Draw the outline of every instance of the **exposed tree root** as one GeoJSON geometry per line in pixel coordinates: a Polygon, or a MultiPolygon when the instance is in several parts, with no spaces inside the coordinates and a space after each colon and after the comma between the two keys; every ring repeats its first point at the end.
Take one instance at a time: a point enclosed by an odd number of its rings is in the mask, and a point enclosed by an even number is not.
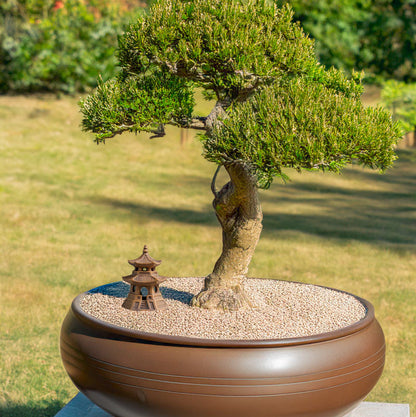
{"type": "Polygon", "coordinates": [[[243,308],[251,308],[255,307],[254,303],[249,298],[241,286],[230,288],[215,287],[206,289],[203,290],[192,299],[192,306],[208,309],[214,309],[228,311],[234,311],[243,308]]]}

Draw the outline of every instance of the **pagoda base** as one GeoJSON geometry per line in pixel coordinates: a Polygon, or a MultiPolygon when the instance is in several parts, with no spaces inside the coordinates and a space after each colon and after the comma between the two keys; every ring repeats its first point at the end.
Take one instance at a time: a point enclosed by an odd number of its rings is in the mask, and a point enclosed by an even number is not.
{"type": "Polygon", "coordinates": [[[166,302],[161,295],[162,294],[157,294],[144,296],[140,294],[130,293],[125,300],[122,305],[124,308],[129,309],[134,311],[149,310],[163,310],[169,308],[166,302]]]}

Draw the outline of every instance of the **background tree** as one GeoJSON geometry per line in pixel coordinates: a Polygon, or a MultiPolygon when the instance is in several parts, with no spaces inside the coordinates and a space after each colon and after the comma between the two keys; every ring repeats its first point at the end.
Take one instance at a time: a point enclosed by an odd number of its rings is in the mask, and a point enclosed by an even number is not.
{"type": "Polygon", "coordinates": [[[373,2],[369,2],[369,19],[363,23],[365,31],[361,43],[361,48],[366,54],[362,67],[368,71],[384,78],[393,78],[407,82],[416,81],[416,69],[414,65],[416,61],[416,0],[378,0],[373,2]]]}
{"type": "Polygon", "coordinates": [[[341,0],[337,1],[317,0],[312,2],[307,0],[277,0],[279,5],[290,4],[295,12],[295,19],[299,21],[303,27],[316,41],[316,51],[318,60],[324,65],[329,66],[333,65],[349,72],[353,70],[366,70],[366,82],[382,79],[395,78],[409,82],[416,80],[416,70],[413,64],[416,60],[416,2],[412,0],[378,0],[374,1],[364,0],[341,0]]]}
{"type": "Polygon", "coordinates": [[[277,3],[281,6],[289,3],[295,13],[294,17],[296,21],[299,21],[304,29],[316,42],[315,52],[320,63],[328,67],[334,66],[347,72],[351,73],[353,69],[359,70],[363,69],[366,61],[365,52],[362,51],[361,46],[362,39],[366,36],[366,27],[363,23],[369,20],[371,14],[369,8],[370,2],[367,0],[341,0],[337,1],[317,0],[313,1],[303,0],[278,0],[277,3]]]}
{"type": "Polygon", "coordinates": [[[98,143],[126,131],[143,131],[163,137],[165,124],[200,130],[205,157],[218,166],[211,185],[214,196],[213,206],[223,231],[223,250],[211,274],[206,277],[204,289],[193,298],[193,305],[207,308],[234,309],[252,304],[244,291],[243,281],[262,229],[262,213],[257,188],[268,188],[275,176],[285,177],[284,168],[290,168],[339,172],[344,165],[353,161],[382,170],[388,168],[394,160],[394,146],[401,132],[388,113],[379,108],[364,108],[360,101],[361,87],[359,74],[349,79],[336,69],[326,70],[316,61],[313,42],[292,19],[290,7],[279,8],[266,0],[160,0],[154,4],[149,14],[138,20],[119,40],[118,56],[122,70],[116,78],[100,85],[94,93],[81,102],[84,130],[94,132],[98,143]],[[208,97],[216,98],[216,105],[206,117],[193,116],[193,90],[195,86],[202,88],[208,97]],[[223,166],[231,180],[220,189],[216,189],[216,175],[223,166]]]}
{"type": "Polygon", "coordinates": [[[413,146],[416,146],[416,83],[408,84],[394,80],[389,80],[384,83],[381,95],[383,104],[392,111],[394,119],[400,122],[405,132],[413,132],[413,146]]]}

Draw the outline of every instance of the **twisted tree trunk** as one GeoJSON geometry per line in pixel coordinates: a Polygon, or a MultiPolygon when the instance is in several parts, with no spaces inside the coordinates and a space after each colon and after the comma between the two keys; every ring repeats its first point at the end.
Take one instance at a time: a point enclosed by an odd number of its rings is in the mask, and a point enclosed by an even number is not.
{"type": "Polygon", "coordinates": [[[219,191],[215,191],[215,175],[213,181],[213,191],[215,196],[213,204],[217,217],[223,229],[223,247],[221,255],[215,265],[213,272],[205,278],[204,289],[192,299],[192,305],[209,309],[236,310],[242,307],[253,307],[252,303],[244,290],[242,282],[248,271],[248,267],[261,233],[262,227],[262,213],[257,191],[257,180],[247,165],[241,162],[235,162],[224,165],[230,177],[230,181],[219,191]]]}

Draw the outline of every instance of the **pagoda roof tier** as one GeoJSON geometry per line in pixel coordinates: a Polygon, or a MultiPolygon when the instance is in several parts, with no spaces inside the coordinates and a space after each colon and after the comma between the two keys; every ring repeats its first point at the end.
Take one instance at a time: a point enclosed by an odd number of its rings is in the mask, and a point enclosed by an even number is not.
{"type": "Polygon", "coordinates": [[[151,273],[147,274],[142,272],[139,274],[137,274],[136,271],[134,273],[128,276],[123,277],[123,280],[133,285],[136,284],[140,285],[141,283],[142,285],[149,284],[159,284],[167,279],[167,277],[159,276],[156,272],[152,271],[151,273]]]}
{"type": "Polygon", "coordinates": [[[145,245],[143,250],[143,254],[139,257],[133,260],[128,260],[129,264],[130,264],[136,268],[141,268],[145,267],[149,268],[153,268],[161,264],[161,261],[155,259],[148,254],[148,250],[146,245],[145,245]]]}

